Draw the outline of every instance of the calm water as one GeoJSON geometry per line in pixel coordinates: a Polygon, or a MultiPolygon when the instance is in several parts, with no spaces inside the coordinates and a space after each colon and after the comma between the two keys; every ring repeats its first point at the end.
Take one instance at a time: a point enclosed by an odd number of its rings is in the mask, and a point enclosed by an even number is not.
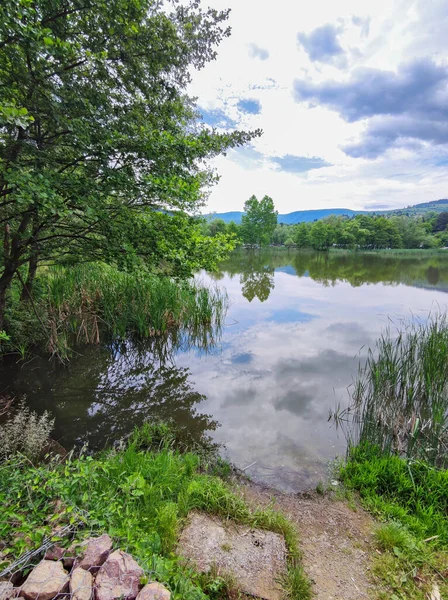
{"type": "Polygon", "coordinates": [[[216,281],[227,289],[231,302],[222,337],[218,345],[206,352],[189,346],[187,340],[178,340],[170,355],[169,347],[121,346],[83,349],[67,368],[41,359],[4,366],[0,374],[0,390],[26,395],[28,403],[39,411],[50,410],[56,417],[56,436],[66,447],[87,442],[93,447],[100,447],[115,440],[152,415],[172,419],[195,436],[208,431],[214,440],[225,443],[227,456],[247,472],[254,478],[286,490],[296,491],[309,488],[325,477],[328,461],[345,452],[345,439],[328,420],[329,410],[347,403],[349,386],[367,347],[372,345],[391,318],[395,321],[412,314],[424,318],[430,310],[445,309],[448,298],[448,259],[441,255],[401,258],[377,255],[344,255],[274,250],[268,252],[239,252],[223,265],[220,273],[212,278],[204,273],[199,277],[206,282],[216,281]]]}

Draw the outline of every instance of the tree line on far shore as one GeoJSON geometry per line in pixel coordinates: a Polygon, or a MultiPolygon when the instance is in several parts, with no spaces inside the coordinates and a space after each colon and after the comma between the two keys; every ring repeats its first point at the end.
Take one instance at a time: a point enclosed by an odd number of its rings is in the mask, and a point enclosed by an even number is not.
{"type": "Polygon", "coordinates": [[[219,218],[204,220],[202,224],[202,231],[204,235],[212,237],[227,234],[235,238],[238,244],[256,247],[271,245],[325,250],[332,247],[347,249],[428,249],[448,246],[448,212],[435,213],[429,212],[423,215],[392,215],[362,214],[351,217],[341,216],[334,216],[308,223],[304,222],[292,225],[277,223],[278,214],[272,199],[266,196],[260,201],[253,195],[245,204],[241,225],[232,221],[228,223],[219,218]]]}

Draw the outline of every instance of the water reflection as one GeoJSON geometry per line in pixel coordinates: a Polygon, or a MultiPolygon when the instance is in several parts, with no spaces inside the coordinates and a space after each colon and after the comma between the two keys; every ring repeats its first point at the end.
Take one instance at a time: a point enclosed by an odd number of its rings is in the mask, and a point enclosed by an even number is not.
{"type": "Polygon", "coordinates": [[[39,412],[48,409],[56,418],[55,436],[68,448],[86,443],[93,448],[101,448],[123,437],[135,427],[150,419],[172,420],[184,433],[185,437],[197,440],[207,437],[209,432],[216,430],[218,423],[210,416],[198,410],[198,406],[205,401],[205,396],[196,390],[188,367],[176,367],[171,361],[172,349],[169,343],[161,344],[160,340],[152,344],[139,344],[129,343],[99,348],[86,348],[66,367],[37,357],[28,365],[15,362],[2,371],[2,391],[12,391],[16,394],[25,394],[29,405],[39,412]]]}
{"type": "Polygon", "coordinates": [[[333,286],[340,282],[346,282],[355,287],[365,284],[385,283],[389,284],[400,283],[423,287],[439,287],[444,291],[448,291],[448,258],[442,254],[404,255],[382,254],[365,254],[330,252],[298,252],[294,250],[276,249],[270,249],[259,251],[239,250],[230,259],[222,264],[220,273],[215,276],[221,281],[226,275],[233,277],[239,274],[243,296],[250,302],[255,296],[262,302],[266,301],[275,286],[274,273],[280,272],[299,277],[308,277],[326,286],[333,286]]]}
{"type": "Polygon", "coordinates": [[[225,444],[228,457],[241,468],[252,465],[247,472],[256,480],[262,480],[285,490],[298,491],[314,485],[327,474],[327,461],[345,452],[345,441],[327,421],[329,410],[348,402],[347,391],[366,352],[390,320],[412,314],[424,316],[437,304],[442,310],[446,308],[448,285],[448,262],[444,255],[394,256],[275,251],[236,252],[215,275],[199,274],[203,282],[218,280],[228,291],[230,307],[221,338],[213,331],[196,340],[182,334],[168,344],[145,346],[124,345],[83,350],[67,367],[39,360],[0,371],[0,391],[6,387],[17,393],[27,392],[29,403],[41,410],[46,408],[55,413],[60,440],[68,446],[88,440],[91,445],[98,446],[122,436],[144,420],[151,417],[172,418],[187,431],[199,436],[208,430],[215,441],[225,444]]]}

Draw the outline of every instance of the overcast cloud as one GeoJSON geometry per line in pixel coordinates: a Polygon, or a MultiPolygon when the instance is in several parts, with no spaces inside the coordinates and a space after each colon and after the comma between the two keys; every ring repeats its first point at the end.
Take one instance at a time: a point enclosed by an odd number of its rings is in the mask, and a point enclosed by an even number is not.
{"type": "Polygon", "coordinates": [[[323,207],[372,208],[379,205],[392,208],[445,197],[448,193],[448,73],[447,51],[448,2],[444,0],[340,0],[316,0],[307,5],[290,0],[278,0],[274,5],[253,0],[209,0],[208,4],[217,9],[231,7],[232,36],[220,46],[217,60],[195,75],[189,92],[196,96],[205,122],[222,130],[263,128],[264,134],[248,148],[231,151],[212,162],[222,177],[210,196],[207,211],[241,210],[245,200],[253,194],[272,196],[280,212],[323,207]]]}

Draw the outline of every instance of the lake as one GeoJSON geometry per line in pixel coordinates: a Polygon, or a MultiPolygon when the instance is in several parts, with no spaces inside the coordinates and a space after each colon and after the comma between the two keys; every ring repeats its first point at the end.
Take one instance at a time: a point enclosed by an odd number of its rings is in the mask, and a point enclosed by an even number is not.
{"type": "Polygon", "coordinates": [[[328,475],[328,462],[345,453],[345,437],[328,418],[330,409],[348,404],[348,389],[369,346],[373,347],[382,329],[405,318],[426,318],[430,311],[445,310],[448,298],[448,260],[441,254],[408,255],[319,253],[270,249],[266,251],[236,251],[221,267],[219,273],[197,275],[205,283],[227,288],[230,304],[223,330],[215,345],[207,349],[192,346],[184,335],[179,336],[170,344],[116,344],[80,349],[67,366],[38,357],[20,362],[9,360],[0,369],[0,392],[26,396],[27,403],[40,412],[47,408],[56,418],[56,438],[68,448],[87,442],[94,449],[115,441],[150,417],[172,419],[186,431],[196,436],[208,432],[214,440],[225,445],[224,454],[253,478],[287,491],[299,491],[313,487],[328,475]]]}

